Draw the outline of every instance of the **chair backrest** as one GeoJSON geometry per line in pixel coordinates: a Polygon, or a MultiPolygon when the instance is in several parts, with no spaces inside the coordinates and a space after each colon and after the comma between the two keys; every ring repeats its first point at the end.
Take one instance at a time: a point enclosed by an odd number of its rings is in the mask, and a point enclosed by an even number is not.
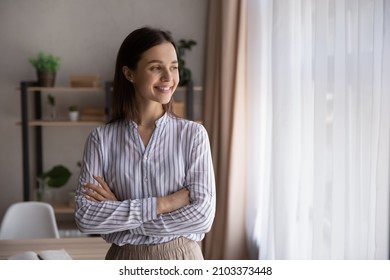
{"type": "Polygon", "coordinates": [[[20,202],[12,204],[7,210],[3,219],[0,230],[0,239],[24,239],[47,238],[60,238],[53,207],[49,204],[44,202],[28,201],[26,202],[20,202]]]}

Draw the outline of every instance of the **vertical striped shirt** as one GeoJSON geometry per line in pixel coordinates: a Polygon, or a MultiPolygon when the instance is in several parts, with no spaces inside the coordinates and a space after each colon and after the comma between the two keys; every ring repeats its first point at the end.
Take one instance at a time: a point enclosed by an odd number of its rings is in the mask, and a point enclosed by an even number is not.
{"type": "Polygon", "coordinates": [[[91,132],[86,141],[76,196],[76,209],[75,216],[77,225],[82,232],[90,234],[100,234],[107,242],[119,245],[128,244],[159,244],[170,241],[178,237],[184,237],[197,241],[202,240],[206,232],[210,230],[215,214],[215,182],[208,135],[204,127],[200,124],[187,120],[174,117],[166,113],[156,121],[156,127],[146,148],[139,134],[137,124],[132,121],[113,122],[97,128],[91,132]],[[189,188],[191,204],[169,213],[157,215],[156,210],[158,197],[165,196],[184,188],[189,188]],[[103,177],[119,201],[106,201],[96,202],[88,200],[83,193],[83,185],[87,183],[99,184],[94,180],[93,175],[103,177]]]}

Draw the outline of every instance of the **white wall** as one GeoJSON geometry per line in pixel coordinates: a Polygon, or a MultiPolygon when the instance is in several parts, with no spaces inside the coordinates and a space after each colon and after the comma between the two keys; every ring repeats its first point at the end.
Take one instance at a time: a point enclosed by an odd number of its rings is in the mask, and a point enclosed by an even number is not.
{"type": "MultiPolygon", "coordinates": [[[[61,57],[62,63],[56,81],[57,85],[68,85],[70,74],[99,73],[103,80],[111,80],[117,51],[124,37],[134,29],[146,25],[170,30],[175,38],[194,39],[198,44],[186,55],[187,63],[193,71],[193,78],[196,85],[202,85],[203,80],[202,73],[206,32],[206,24],[208,0],[16,0],[0,0],[0,166],[0,220],[6,208],[13,202],[22,200],[22,168],[21,127],[16,124],[20,119],[20,93],[15,89],[21,80],[35,80],[35,71],[26,59],[40,50],[50,52],[61,57]]],[[[48,169],[57,164],[64,164],[70,168],[73,173],[71,180],[64,190],[72,189],[76,183],[78,169],[76,163],[81,156],[85,139],[91,128],[46,128],[44,130],[44,168],[48,169]]],[[[79,102],[102,102],[103,97],[87,95],[68,94],[69,96],[58,97],[57,103],[66,103],[72,98],[80,98],[79,102]]],[[[65,108],[59,107],[59,114],[65,114],[65,108]]]]}

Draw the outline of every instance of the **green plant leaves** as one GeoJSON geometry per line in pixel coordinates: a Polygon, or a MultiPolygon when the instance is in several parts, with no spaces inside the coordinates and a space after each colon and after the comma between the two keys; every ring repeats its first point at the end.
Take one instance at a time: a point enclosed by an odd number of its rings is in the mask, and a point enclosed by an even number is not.
{"type": "Polygon", "coordinates": [[[28,60],[33,66],[36,70],[41,71],[55,72],[59,69],[60,63],[60,58],[51,54],[45,53],[41,51],[40,51],[36,57],[30,57],[28,60]]]}
{"type": "Polygon", "coordinates": [[[60,187],[64,186],[68,181],[71,175],[71,173],[68,168],[62,165],[58,165],[56,166],[55,166],[50,170],[44,173],[41,177],[46,183],[49,187],[59,188],[60,187]]]}
{"type": "Polygon", "coordinates": [[[78,106],[76,105],[72,105],[68,107],[68,110],[72,112],[78,111],[78,106]]]}
{"type": "Polygon", "coordinates": [[[48,102],[51,106],[55,106],[55,97],[50,94],[48,94],[47,98],[48,102]]]}
{"type": "Polygon", "coordinates": [[[196,41],[192,40],[188,40],[181,39],[178,43],[178,49],[179,77],[180,79],[179,86],[184,86],[188,84],[188,83],[192,78],[192,74],[190,69],[186,67],[184,56],[186,50],[191,50],[193,46],[197,45],[196,41]]]}

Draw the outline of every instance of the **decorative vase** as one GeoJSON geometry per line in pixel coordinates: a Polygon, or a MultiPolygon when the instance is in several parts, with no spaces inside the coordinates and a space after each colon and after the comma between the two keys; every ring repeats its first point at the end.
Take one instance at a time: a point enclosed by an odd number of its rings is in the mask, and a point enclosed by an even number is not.
{"type": "Polygon", "coordinates": [[[44,180],[39,178],[38,179],[38,187],[36,195],[36,200],[39,201],[51,203],[53,200],[53,194],[52,190],[48,189],[44,180]]]}
{"type": "Polygon", "coordinates": [[[36,200],[39,201],[51,203],[55,202],[54,201],[54,190],[47,186],[45,180],[41,179],[42,178],[37,178],[38,182],[38,188],[36,194],[36,200]]]}
{"type": "Polygon", "coordinates": [[[38,183],[38,187],[36,191],[36,200],[39,201],[44,201],[45,188],[45,184],[44,180],[43,180],[39,178],[37,179],[38,183]]]}
{"type": "Polygon", "coordinates": [[[57,72],[51,72],[37,71],[38,82],[39,86],[44,87],[53,87],[55,83],[56,73],[57,72]]]}
{"type": "Polygon", "coordinates": [[[57,111],[55,106],[51,106],[51,111],[50,116],[52,120],[56,120],[57,118],[57,111]]]}

